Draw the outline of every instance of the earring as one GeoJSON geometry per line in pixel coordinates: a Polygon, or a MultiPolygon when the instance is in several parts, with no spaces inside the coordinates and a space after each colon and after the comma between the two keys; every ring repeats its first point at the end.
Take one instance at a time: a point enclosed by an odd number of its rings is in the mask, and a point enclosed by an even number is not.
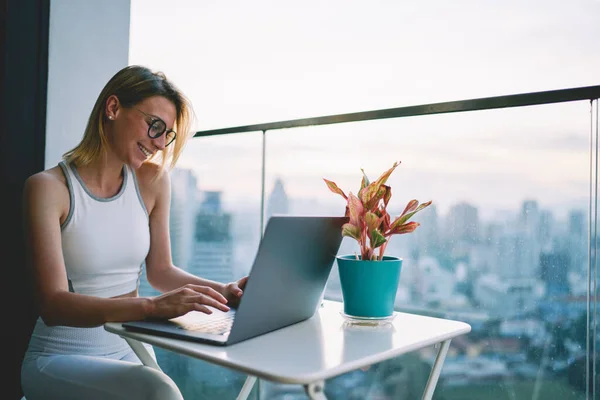
{"type": "Polygon", "coordinates": [[[107,117],[111,120],[112,120],[115,118],[112,116],[107,117]]]}

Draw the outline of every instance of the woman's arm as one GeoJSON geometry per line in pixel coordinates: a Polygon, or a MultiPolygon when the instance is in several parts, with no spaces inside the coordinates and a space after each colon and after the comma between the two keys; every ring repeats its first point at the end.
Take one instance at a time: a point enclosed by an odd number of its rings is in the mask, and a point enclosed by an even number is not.
{"type": "Polygon", "coordinates": [[[81,327],[90,327],[99,326],[106,322],[137,320],[149,317],[170,318],[179,316],[193,310],[210,313],[207,304],[225,311],[229,309],[223,304],[227,301],[221,294],[208,287],[190,285],[178,288],[161,296],[150,298],[123,297],[119,298],[103,298],[73,293],[68,291],[68,283],[62,250],[60,220],[68,209],[69,195],[65,183],[50,172],[44,171],[26,179],[24,190],[24,213],[28,263],[32,273],[35,301],[39,314],[46,324],[51,326],[58,325],[81,327]]]}
{"type": "Polygon", "coordinates": [[[118,321],[142,319],[152,312],[149,299],[137,298],[106,299],[83,295],[69,292],[61,244],[60,218],[69,201],[68,189],[59,178],[48,171],[44,171],[28,178],[24,187],[24,213],[28,263],[33,276],[35,301],[40,316],[47,325],[63,325],[85,327],[98,326],[108,321],[118,321]]]}

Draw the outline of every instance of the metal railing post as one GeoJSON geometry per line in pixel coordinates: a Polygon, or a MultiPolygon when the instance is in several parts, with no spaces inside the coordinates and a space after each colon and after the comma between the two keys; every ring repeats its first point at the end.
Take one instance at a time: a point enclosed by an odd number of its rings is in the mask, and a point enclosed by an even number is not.
{"type": "Polygon", "coordinates": [[[266,158],[266,130],[262,130],[262,150],[261,173],[261,203],[260,226],[260,237],[263,238],[264,228],[265,206],[266,181],[265,183],[266,158]]]}

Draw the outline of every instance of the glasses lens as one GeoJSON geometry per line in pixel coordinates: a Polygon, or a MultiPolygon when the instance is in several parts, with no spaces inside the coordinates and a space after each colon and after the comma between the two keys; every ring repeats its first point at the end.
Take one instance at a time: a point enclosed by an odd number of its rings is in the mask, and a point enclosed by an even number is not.
{"type": "Polygon", "coordinates": [[[166,129],[165,123],[161,120],[154,120],[149,129],[149,136],[152,138],[156,138],[163,134],[166,129]]]}
{"type": "Polygon", "coordinates": [[[166,142],[165,146],[167,146],[173,142],[175,140],[176,134],[174,131],[168,131],[166,134],[166,142]]]}

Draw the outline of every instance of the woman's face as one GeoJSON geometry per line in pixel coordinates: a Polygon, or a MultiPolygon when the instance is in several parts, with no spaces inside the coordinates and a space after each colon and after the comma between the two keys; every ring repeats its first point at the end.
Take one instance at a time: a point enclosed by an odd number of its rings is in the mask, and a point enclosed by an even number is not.
{"type": "Polygon", "coordinates": [[[107,109],[108,117],[113,126],[108,136],[114,151],[119,159],[136,169],[140,166],[155,153],[164,149],[168,141],[167,132],[173,129],[176,116],[176,109],[173,103],[164,97],[160,96],[152,96],[130,108],[124,108],[120,106],[111,107],[110,100],[107,109]],[[154,123],[154,129],[163,123],[166,128],[166,132],[156,138],[151,138],[148,133],[150,126],[154,123]]]}

